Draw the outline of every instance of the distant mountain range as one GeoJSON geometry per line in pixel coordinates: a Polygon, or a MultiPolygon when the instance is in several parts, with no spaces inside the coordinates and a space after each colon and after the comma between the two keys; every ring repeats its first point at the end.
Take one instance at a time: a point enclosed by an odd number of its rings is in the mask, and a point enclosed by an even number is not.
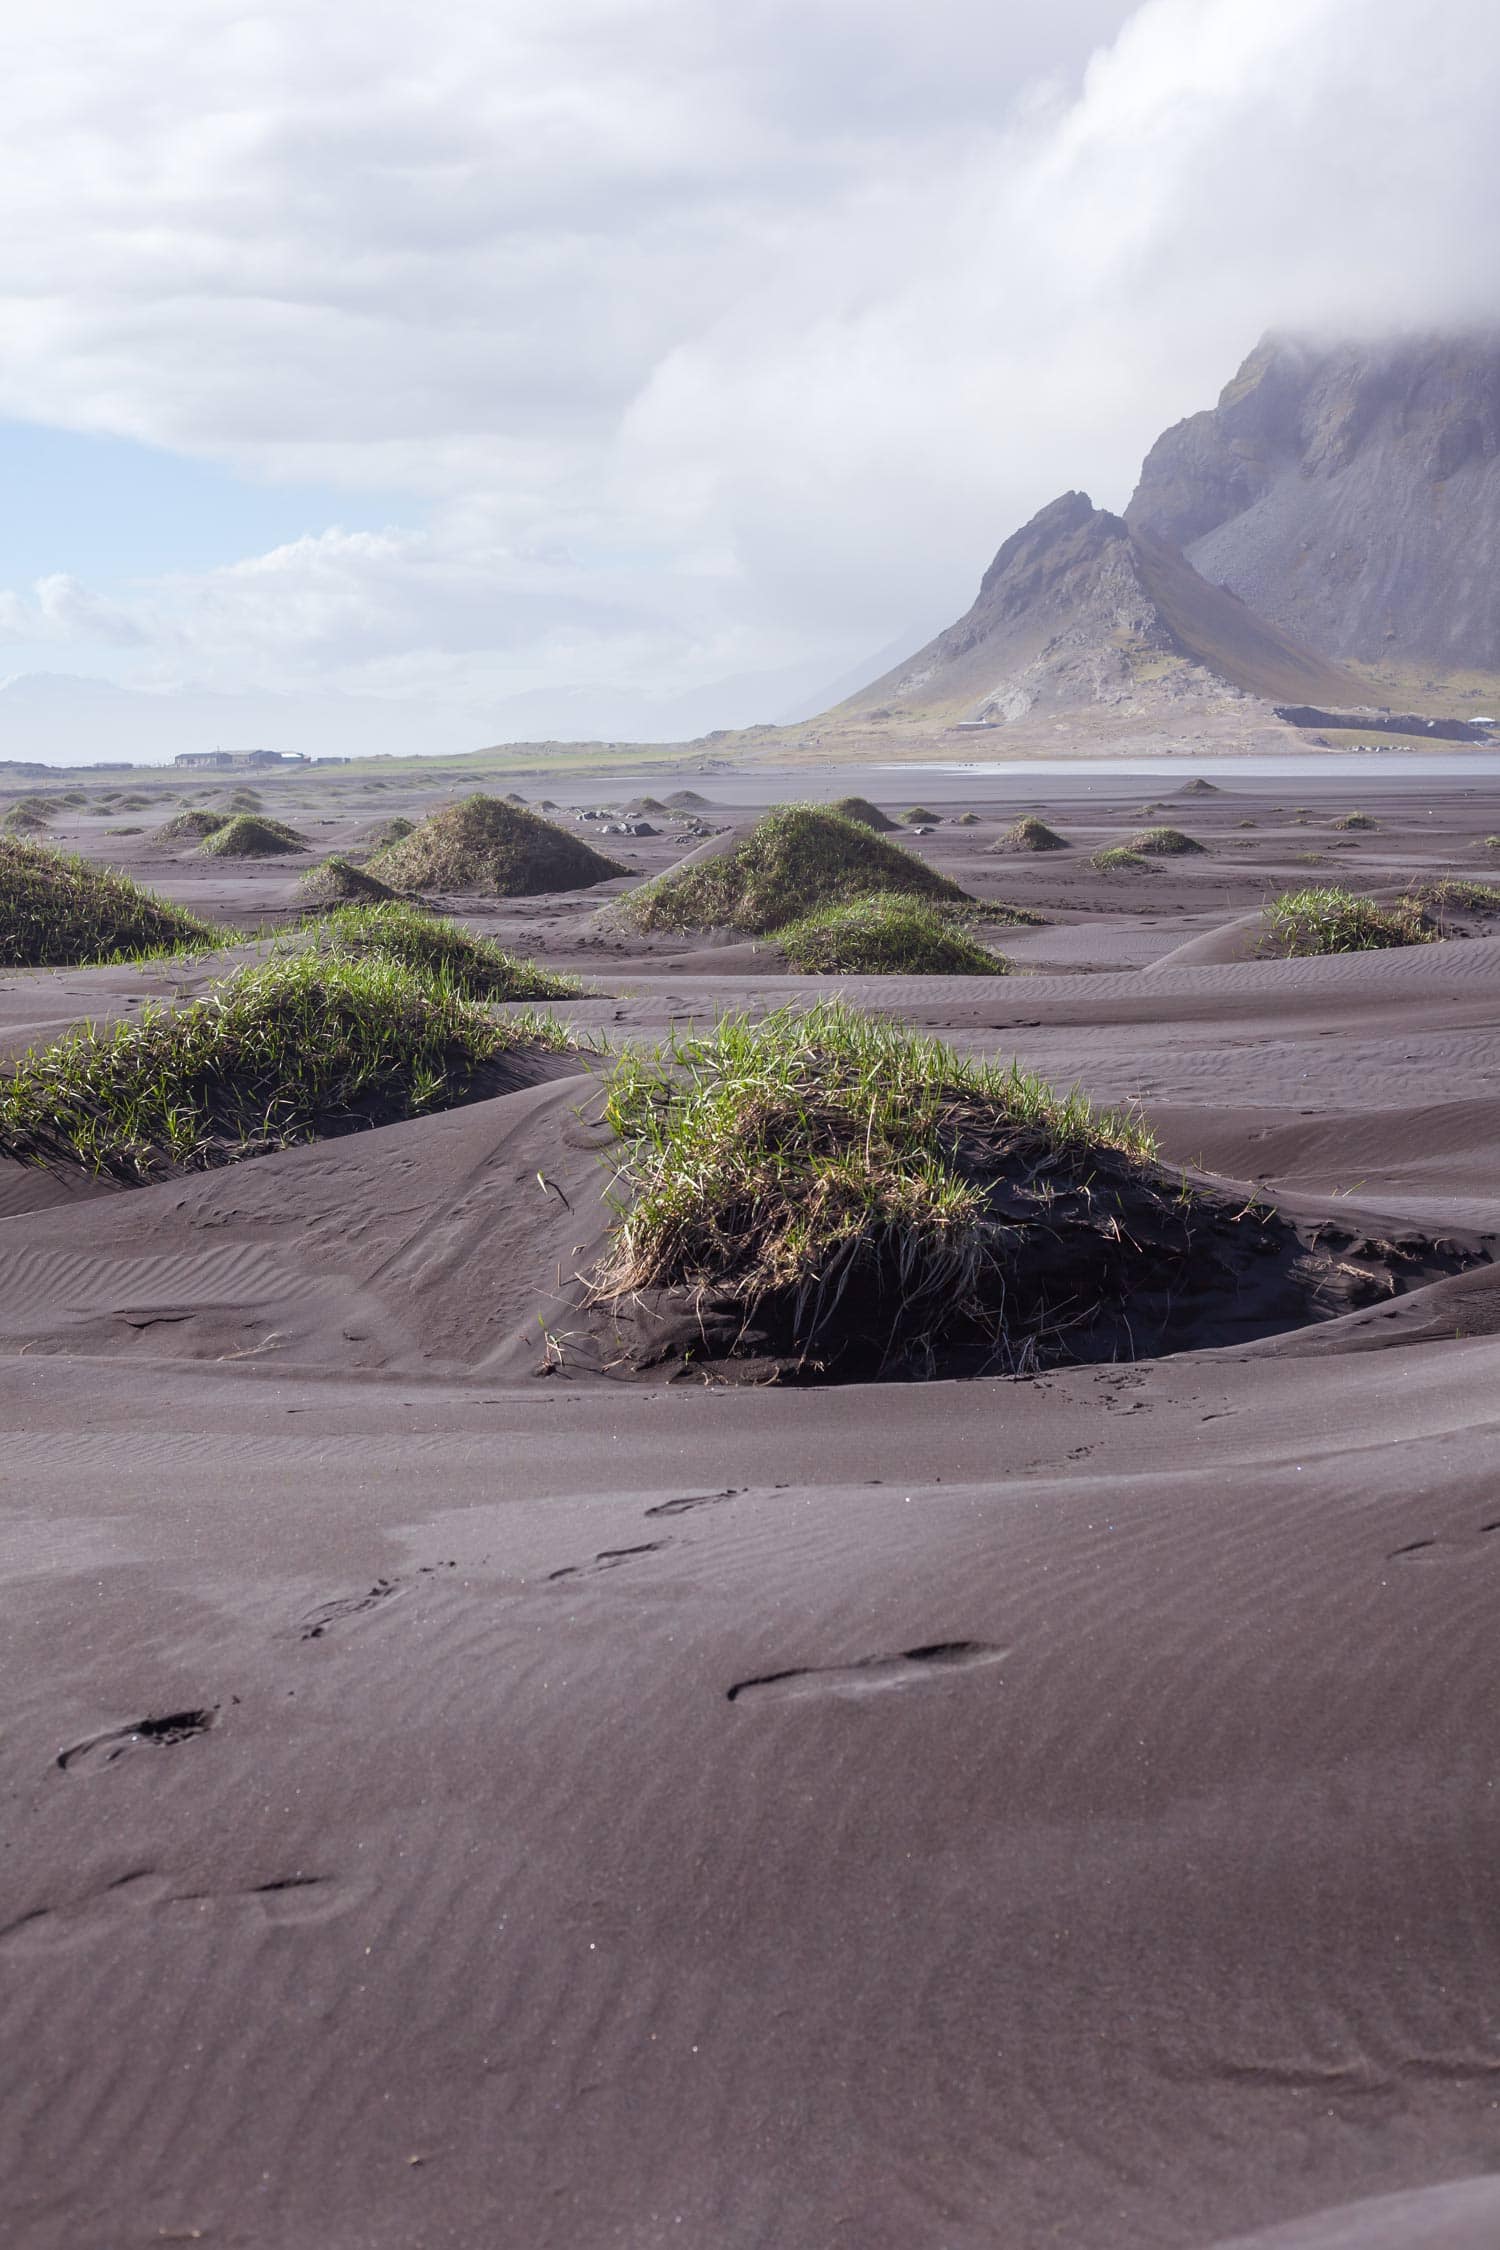
{"type": "Polygon", "coordinates": [[[914,726],[993,725],[1083,707],[1159,709],[1166,704],[1241,699],[1351,709],[1381,707],[1389,697],[1353,664],[1451,676],[1500,673],[1500,333],[1317,347],[1295,338],[1265,338],[1211,409],[1174,426],[1153,445],[1123,518],[1097,509],[1078,491],[1050,503],[999,549],[967,614],[828,715],[838,719],[914,726]]]}
{"type": "Polygon", "coordinates": [[[1231,589],[1264,617],[1328,655],[1373,663],[1394,659],[1450,669],[1500,671],[1500,332],[1319,348],[1292,338],[1268,337],[1252,353],[1213,409],[1176,424],[1153,445],[1125,517],[1131,527],[1179,546],[1202,575],[1231,589]]]}

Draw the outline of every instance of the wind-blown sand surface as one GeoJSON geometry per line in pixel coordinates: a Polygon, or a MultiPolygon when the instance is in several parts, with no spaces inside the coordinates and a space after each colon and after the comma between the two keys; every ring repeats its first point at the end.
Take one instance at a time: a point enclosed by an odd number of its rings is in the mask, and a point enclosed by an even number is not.
{"type": "MultiPolygon", "coordinates": [[[[1176,1357],[1011,1380],[764,1391],[611,1375],[583,1330],[577,1281],[608,1224],[595,1078],[583,1072],[445,1114],[139,1191],[0,1176],[4,1847],[0,1857],[0,2234],[25,2250],[132,2250],[148,2244],[754,2250],[1476,2250],[1500,2240],[1500,1447],[1500,1268],[1484,1266],[1293,1334],[1176,1357]]],[[[1483,867],[1500,795],[1386,789],[1376,831],[1333,854],[1329,818],[1349,803],[1309,784],[1158,803],[1213,850],[1138,878],[1097,876],[1085,853],[1145,823],[1135,794],[1108,808],[1017,796],[917,845],[971,887],[1055,917],[994,939],[1029,974],[978,980],[846,980],[845,996],[1146,1109],[1168,1156],[1364,1234],[1500,1239],[1500,935],[1319,962],[1204,958],[1199,945],[1293,878],[1312,847],[1365,883],[1483,867]],[[1022,860],[985,851],[1024,803],[1079,840],[1078,852],[1022,860]]],[[[590,916],[618,885],[574,899],[478,904],[474,919],[589,977],[570,1019],[616,1041],[817,990],[743,947],[599,938],[590,916]]],[[[9,975],[0,986],[0,1052],[210,980],[215,963],[9,975]]],[[[223,873],[180,859],[174,888],[205,906],[223,873]]],[[[270,913],[290,909],[296,867],[256,872],[270,913]]],[[[666,838],[624,848],[648,868],[682,851],[666,838]]]]}

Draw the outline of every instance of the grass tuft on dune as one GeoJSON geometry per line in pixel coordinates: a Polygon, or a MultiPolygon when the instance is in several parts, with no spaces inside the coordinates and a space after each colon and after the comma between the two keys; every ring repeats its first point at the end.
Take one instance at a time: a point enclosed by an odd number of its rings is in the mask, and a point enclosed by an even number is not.
{"type": "Polygon", "coordinates": [[[673,1293],[692,1311],[711,1356],[776,1349],[805,1363],[875,1372],[896,1360],[927,1362],[951,1340],[979,1338],[998,1363],[1019,1366],[1046,1349],[1049,1332],[1085,1313],[1063,1237],[1070,1226],[1102,1293],[1113,1288],[1131,1257],[1149,1257],[1118,1224],[1115,1191],[1153,1201],[1158,1216],[1186,1208],[1182,1186],[1154,1173],[1152,1136],[1124,1112],[1102,1113],[1019,1069],[965,1059],[941,1043],[828,1002],[805,1013],[782,1011],[756,1023],[728,1016],[711,1033],[620,1058],[606,1091],[606,1114],[623,1147],[613,1241],[593,1281],[595,1302],[620,1307],[649,1293],[673,1293]]]}
{"type": "Polygon", "coordinates": [[[317,907],[331,907],[349,904],[370,905],[393,900],[396,895],[389,885],[338,853],[304,872],[297,882],[298,897],[303,903],[317,907]]]}
{"type": "Polygon", "coordinates": [[[1378,830],[1379,824],[1375,818],[1359,810],[1355,810],[1335,818],[1331,824],[1335,830],[1346,831],[1378,830]]]}
{"type": "Polygon", "coordinates": [[[1048,852],[1069,849],[1068,840],[1035,816],[1027,815],[1019,818],[1002,835],[990,849],[998,853],[1019,851],[1048,852]]]}
{"type": "Polygon", "coordinates": [[[1489,915],[1500,913],[1500,887],[1464,878],[1444,877],[1412,883],[1404,896],[1418,909],[1441,918],[1446,913],[1489,915]]]}
{"type": "Polygon", "coordinates": [[[898,893],[935,900],[966,901],[967,894],[920,859],[850,819],[819,805],[774,806],[739,843],[724,851],[677,868],[628,894],[619,904],[620,914],[642,931],[692,931],[728,926],[759,936],[785,927],[812,913],[868,895],[898,893]]]}
{"type": "Polygon", "coordinates": [[[628,873],[628,869],[525,807],[478,793],[429,815],[409,835],[373,854],[370,867],[384,882],[403,890],[515,897],[586,888],[628,873]]]}
{"type": "Polygon", "coordinates": [[[1091,864],[1097,871],[1106,873],[1135,871],[1150,871],[1150,861],[1142,854],[1126,845],[1104,847],[1092,855],[1091,864]]]}
{"type": "Polygon", "coordinates": [[[330,913],[317,924],[317,943],[326,950],[358,957],[384,955],[472,1001],[517,1002],[571,997],[582,989],[577,979],[541,970],[535,963],[509,954],[494,942],[405,902],[393,901],[368,905],[349,905],[330,913]]]}
{"type": "Polygon", "coordinates": [[[833,802],[829,809],[843,817],[877,833],[891,833],[899,825],[869,799],[856,795],[842,798],[833,802]]]}
{"type": "Polygon", "coordinates": [[[401,841],[413,833],[417,823],[404,816],[395,816],[375,823],[364,831],[361,840],[371,851],[377,851],[401,841]]]}
{"type": "Polygon", "coordinates": [[[150,1008],[138,1019],[102,1031],[87,1027],[26,1058],[0,1092],[0,1154],[46,1166],[73,1165],[135,1185],[453,1106],[481,1089],[486,1068],[515,1046],[569,1044],[561,1027],[538,1018],[497,1023],[482,1009],[383,953],[359,959],[308,952],[243,970],[189,1006],[150,1008]]]}
{"type": "Polygon", "coordinates": [[[1261,952],[1282,957],[1303,957],[1395,948],[1430,942],[1440,934],[1414,898],[1386,906],[1337,886],[1311,887],[1282,895],[1266,906],[1261,952]]]}
{"type": "Polygon", "coordinates": [[[124,877],[94,867],[82,859],[18,839],[0,838],[0,964],[9,967],[68,966],[141,958],[222,943],[222,935],[200,919],[148,893],[124,877]]]}
{"type": "Polygon", "coordinates": [[[923,900],[900,894],[879,893],[822,909],[773,933],[791,968],[804,974],[947,976],[1008,974],[1010,964],[952,925],[941,910],[923,900]]]}
{"type": "Polygon", "coordinates": [[[1124,849],[1144,857],[1152,858],[1203,854],[1206,850],[1205,845],[1173,826],[1157,826],[1136,833],[1126,840],[1124,849]]]}
{"type": "Polygon", "coordinates": [[[208,834],[199,848],[206,855],[225,857],[269,857],[310,849],[308,838],[280,821],[247,812],[233,814],[208,834]]]}
{"type": "Polygon", "coordinates": [[[230,816],[225,813],[204,808],[195,808],[179,812],[160,825],[153,833],[152,841],[163,844],[171,844],[186,839],[200,842],[225,825],[230,816]]]}

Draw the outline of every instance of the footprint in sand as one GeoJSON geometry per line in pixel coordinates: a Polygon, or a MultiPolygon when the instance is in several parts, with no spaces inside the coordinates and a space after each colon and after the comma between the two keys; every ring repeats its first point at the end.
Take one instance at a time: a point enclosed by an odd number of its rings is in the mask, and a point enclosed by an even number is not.
{"type": "Polygon", "coordinates": [[[393,1597],[399,1590],[398,1582],[382,1578],[377,1580],[365,1594],[332,1599],[314,1610],[303,1620],[298,1637],[305,1642],[322,1638],[335,1626],[372,1609],[393,1597]]]}
{"type": "Polygon", "coordinates": [[[351,1910],[368,1892],[369,1882],[348,1882],[322,1875],[296,1874],[237,1889],[201,1892],[174,1888],[172,1877],[158,1870],[140,1869],[119,1878],[79,1900],[61,1906],[35,1908],[0,1928],[0,1953],[46,1954],[116,1935],[125,1921],[138,1922],[142,1916],[170,1921],[190,1914],[192,1928],[202,1929],[206,1913],[222,1924],[222,1916],[249,1917],[259,1924],[281,1927],[327,1922],[351,1910]]]}
{"type": "Polygon", "coordinates": [[[715,1505],[739,1497],[744,1488],[730,1487],[712,1493],[684,1495],[648,1507],[644,1512],[648,1518],[675,1516],[701,1507],[715,1505]]]}
{"type": "Polygon", "coordinates": [[[143,1748],[172,1746],[207,1732],[216,1722],[217,1705],[148,1717],[92,1736],[61,1751],[56,1764],[66,1772],[112,1765],[129,1752],[143,1748]]]}
{"type": "Polygon", "coordinates": [[[1386,1554],[1386,1561],[1440,1561],[1458,1558],[1471,1550],[1475,1539],[1500,1530],[1500,1520],[1490,1520],[1480,1524],[1473,1536],[1447,1537],[1433,1534],[1410,1541],[1386,1554]]]}
{"type": "Polygon", "coordinates": [[[1011,1651],[973,1640],[923,1645],[898,1654],[868,1658],[849,1665],[795,1669],[741,1681],[726,1691],[729,1702],[772,1699],[799,1699],[824,1694],[861,1696],[920,1685],[955,1672],[999,1664],[1011,1651]]]}
{"type": "Polygon", "coordinates": [[[550,1582],[581,1575],[595,1575],[603,1571],[612,1569],[641,1556],[660,1551],[668,1542],[654,1541],[614,1550],[601,1550],[589,1564],[563,1566],[547,1574],[550,1582]]]}

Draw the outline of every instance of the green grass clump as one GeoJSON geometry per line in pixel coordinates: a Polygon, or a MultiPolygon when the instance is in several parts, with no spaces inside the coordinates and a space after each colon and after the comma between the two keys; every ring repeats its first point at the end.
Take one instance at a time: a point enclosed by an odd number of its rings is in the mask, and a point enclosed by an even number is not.
{"type": "Polygon", "coordinates": [[[1412,899],[1385,906],[1335,886],[1306,888],[1274,899],[1264,910],[1265,933],[1261,951],[1283,957],[1317,956],[1409,946],[1432,941],[1439,933],[1412,899]]]}
{"type": "Polygon", "coordinates": [[[1348,831],[1377,830],[1380,825],[1377,820],[1361,811],[1355,810],[1334,819],[1331,824],[1335,830],[1348,831]]]}
{"type": "Polygon", "coordinates": [[[188,809],[175,815],[154,830],[153,841],[163,844],[171,844],[186,840],[200,841],[213,834],[227,823],[229,816],[221,812],[207,809],[188,809]]]}
{"type": "Polygon", "coordinates": [[[991,848],[998,853],[1018,851],[1051,852],[1069,848],[1068,840],[1034,815],[1026,815],[1019,818],[1001,836],[991,848]]]}
{"type": "Polygon", "coordinates": [[[429,815],[409,835],[372,855],[371,870],[395,888],[425,892],[474,893],[499,897],[527,896],[585,888],[629,873],[629,869],[525,807],[478,793],[429,815]]]}
{"type": "Polygon", "coordinates": [[[1481,848],[1487,851],[1500,852],[1500,835],[1492,835],[1481,839],[1481,848]]]}
{"type": "Polygon", "coordinates": [[[228,857],[270,857],[310,849],[308,838],[279,821],[245,812],[234,814],[206,836],[199,849],[207,855],[228,857]]]}
{"type": "Polygon", "coordinates": [[[1127,839],[1125,849],[1145,857],[1162,857],[1201,854],[1205,852],[1206,847],[1177,828],[1170,826],[1157,826],[1139,832],[1127,839]]]}
{"type": "Polygon", "coordinates": [[[231,814],[262,812],[264,802],[261,796],[252,788],[241,786],[230,791],[223,801],[226,811],[231,814]]]}
{"type": "Polygon", "coordinates": [[[373,850],[378,851],[411,835],[417,824],[405,816],[395,816],[387,820],[375,823],[365,831],[361,840],[373,850]]]}
{"type": "Polygon", "coordinates": [[[903,894],[877,894],[824,908],[773,933],[790,966],[799,973],[833,975],[998,975],[1008,973],[1009,965],[951,924],[941,911],[925,901],[903,894]]]}
{"type": "Polygon", "coordinates": [[[1445,912],[1482,915],[1500,912],[1500,887],[1463,878],[1445,877],[1411,884],[1405,895],[1419,909],[1442,916],[1445,912]]]}
{"type": "Polygon", "coordinates": [[[344,906],[324,917],[317,926],[318,943],[326,949],[356,956],[385,955],[473,1001],[516,1002],[569,997],[582,989],[577,979],[544,971],[533,962],[508,954],[492,941],[403,901],[344,906]]]}
{"type": "Polygon", "coordinates": [[[1106,1197],[1097,1171],[1111,1156],[1138,1170],[1154,1153],[1149,1134],[1122,1113],[1101,1114],[1018,1069],[964,1059],[938,1042],[832,1004],[762,1019],[724,1018],[712,1033],[620,1058],[606,1092],[606,1117],[623,1144],[613,1242],[594,1280],[597,1300],[619,1305],[643,1292],[674,1292],[714,1322],[731,1352],[751,1329],[806,1361],[837,1364],[845,1352],[877,1369],[901,1354],[929,1355],[949,1337],[977,1326],[1015,1361],[1036,1332],[1007,1286],[1024,1233],[1014,1195],[1023,1179],[1035,1190],[1040,1216],[1065,1179],[1097,1184],[1101,1223],[1106,1197]]]}
{"type": "Polygon", "coordinates": [[[352,904],[373,904],[393,900],[396,895],[389,885],[339,854],[332,854],[328,859],[309,869],[298,880],[298,896],[303,903],[321,908],[352,904]]]}
{"type": "Polygon", "coordinates": [[[45,815],[29,811],[19,804],[9,810],[5,817],[3,825],[6,832],[15,836],[31,836],[48,833],[48,823],[45,815]]]}
{"type": "Polygon", "coordinates": [[[0,965],[7,967],[69,966],[139,958],[222,942],[219,933],[196,917],[153,896],[125,878],[99,869],[79,858],[17,839],[0,838],[0,965]]]}
{"type": "Polygon", "coordinates": [[[909,826],[938,824],[941,816],[931,809],[921,805],[916,805],[907,808],[901,815],[901,821],[909,826]]]}
{"type": "Polygon", "coordinates": [[[957,817],[955,825],[968,827],[969,826],[979,825],[979,816],[971,810],[966,810],[957,817]]]}
{"type": "Polygon", "coordinates": [[[187,1007],[149,1007],[139,1018],[107,1030],[83,1029],[26,1058],[0,1093],[0,1153],[42,1165],[75,1164],[133,1185],[450,1107],[485,1087],[485,1071],[510,1047],[525,1043],[567,1044],[560,1027],[496,1022],[482,1010],[382,953],[361,959],[310,953],[245,969],[187,1007]]]}
{"type": "Polygon", "coordinates": [[[685,864],[636,889],[620,902],[620,913],[642,931],[690,931],[728,926],[759,935],[780,929],[826,907],[877,893],[901,893],[936,900],[966,901],[967,894],[921,860],[854,821],[818,805],[775,806],[730,850],[685,864]]]}
{"type": "Polygon", "coordinates": [[[871,801],[856,795],[842,798],[833,802],[829,809],[845,818],[877,833],[891,833],[899,825],[871,801]]]}
{"type": "Polygon", "coordinates": [[[1103,848],[1092,855],[1091,864],[1098,871],[1107,873],[1137,870],[1150,870],[1150,861],[1142,854],[1128,846],[1121,845],[1103,848]]]}

